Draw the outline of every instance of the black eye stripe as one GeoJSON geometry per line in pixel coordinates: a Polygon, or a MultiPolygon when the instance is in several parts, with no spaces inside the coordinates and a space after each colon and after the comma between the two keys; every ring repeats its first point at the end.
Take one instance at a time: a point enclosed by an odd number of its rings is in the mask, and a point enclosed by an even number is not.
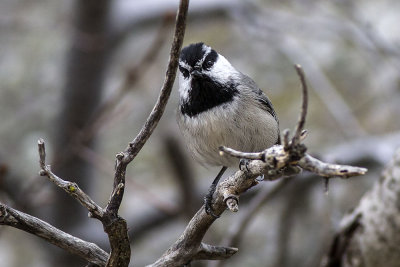
{"type": "Polygon", "coordinates": [[[188,78],[189,76],[189,71],[185,68],[179,65],[179,69],[182,74],[185,78],[188,78]]]}

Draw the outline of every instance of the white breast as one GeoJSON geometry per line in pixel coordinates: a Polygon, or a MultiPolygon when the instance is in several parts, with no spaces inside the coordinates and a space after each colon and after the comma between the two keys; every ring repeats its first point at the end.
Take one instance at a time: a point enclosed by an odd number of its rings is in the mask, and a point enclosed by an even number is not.
{"type": "Polygon", "coordinates": [[[226,146],[238,150],[246,152],[256,152],[261,151],[275,144],[278,138],[278,122],[254,100],[250,98],[240,97],[236,96],[234,101],[224,104],[201,113],[193,117],[183,115],[178,111],[177,121],[189,149],[196,160],[205,165],[212,165],[225,166],[229,167],[233,166],[237,167],[239,160],[228,155],[220,156],[219,151],[219,146],[226,146]]]}

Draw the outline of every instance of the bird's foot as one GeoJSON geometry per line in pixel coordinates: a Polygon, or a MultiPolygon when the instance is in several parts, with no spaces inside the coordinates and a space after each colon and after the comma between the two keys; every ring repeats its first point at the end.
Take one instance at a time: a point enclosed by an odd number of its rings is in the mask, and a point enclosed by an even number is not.
{"type": "Polygon", "coordinates": [[[239,168],[241,171],[248,172],[249,172],[249,168],[248,166],[250,162],[250,161],[251,160],[247,159],[242,158],[242,160],[241,158],[239,164],[239,168]]]}
{"type": "Polygon", "coordinates": [[[213,195],[216,189],[216,187],[215,185],[211,185],[207,194],[204,199],[205,211],[208,215],[210,215],[215,218],[219,218],[220,216],[215,214],[212,208],[212,201],[213,195]]]}

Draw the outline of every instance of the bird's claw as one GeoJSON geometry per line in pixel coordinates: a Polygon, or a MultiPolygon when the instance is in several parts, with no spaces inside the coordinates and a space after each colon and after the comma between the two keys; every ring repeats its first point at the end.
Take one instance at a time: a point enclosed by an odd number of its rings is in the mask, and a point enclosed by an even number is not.
{"type": "Polygon", "coordinates": [[[215,190],[210,190],[208,194],[206,195],[204,199],[205,211],[207,214],[215,218],[219,218],[220,216],[215,214],[213,211],[212,206],[212,197],[215,190]]]}
{"type": "Polygon", "coordinates": [[[250,162],[250,160],[248,159],[243,158],[241,159],[240,160],[239,165],[239,169],[242,171],[249,172],[249,166],[248,166],[250,162]]]}

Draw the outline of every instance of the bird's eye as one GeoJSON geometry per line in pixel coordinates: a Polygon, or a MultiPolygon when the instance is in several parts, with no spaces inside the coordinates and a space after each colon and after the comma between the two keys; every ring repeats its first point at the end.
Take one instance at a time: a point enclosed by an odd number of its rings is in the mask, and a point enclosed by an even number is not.
{"type": "Polygon", "coordinates": [[[204,62],[202,67],[204,68],[202,69],[207,69],[207,70],[211,68],[214,63],[213,61],[209,60],[208,60],[204,62]]]}
{"type": "Polygon", "coordinates": [[[189,71],[183,67],[181,66],[179,66],[179,69],[181,73],[182,73],[185,78],[188,78],[189,76],[189,71]]]}

